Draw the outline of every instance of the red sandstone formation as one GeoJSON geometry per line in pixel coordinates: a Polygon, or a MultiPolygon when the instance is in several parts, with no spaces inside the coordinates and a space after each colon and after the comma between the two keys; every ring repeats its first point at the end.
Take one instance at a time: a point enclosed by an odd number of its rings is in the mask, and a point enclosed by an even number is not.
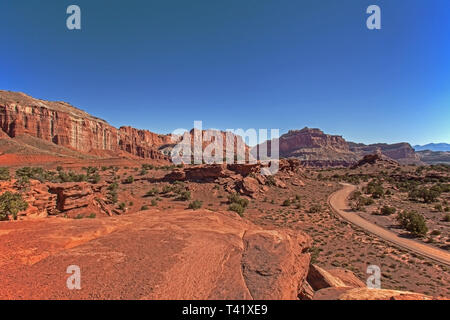
{"type": "MultiPolygon", "coordinates": [[[[348,142],[340,136],[326,134],[318,129],[305,128],[301,130],[292,130],[281,136],[278,140],[279,144],[280,156],[287,158],[296,158],[300,160],[302,164],[309,166],[322,167],[333,167],[338,166],[347,167],[353,165],[365,155],[378,152],[384,156],[404,163],[420,163],[419,159],[413,148],[407,143],[391,144],[383,144],[367,145],[348,142]]],[[[272,141],[267,142],[252,148],[252,153],[256,154],[261,147],[267,145],[267,149],[270,150],[272,141]]]]}
{"type": "Polygon", "coordinates": [[[395,168],[399,166],[399,163],[384,156],[379,152],[379,153],[372,154],[366,155],[351,168],[353,169],[364,166],[369,166],[378,165],[378,166],[395,168]]]}
{"type": "Polygon", "coordinates": [[[90,213],[103,213],[107,215],[111,215],[112,207],[105,203],[104,196],[101,192],[106,185],[104,184],[92,184],[85,182],[47,183],[42,183],[36,180],[30,180],[30,185],[24,188],[17,185],[17,180],[13,179],[12,180],[0,182],[0,189],[2,193],[6,191],[16,192],[20,191],[24,199],[28,204],[27,210],[18,213],[19,219],[40,218],[62,213],[68,216],[75,216],[86,211],[90,213]]]}
{"type": "Polygon", "coordinates": [[[372,154],[377,153],[389,158],[397,161],[404,164],[420,164],[421,162],[419,157],[409,143],[383,144],[383,143],[367,145],[349,142],[349,146],[351,151],[357,154],[362,155],[372,154]]]}
{"type": "Polygon", "coordinates": [[[290,179],[292,184],[299,186],[304,186],[304,182],[294,175],[302,174],[302,167],[297,159],[281,159],[279,162],[279,172],[273,176],[268,177],[261,174],[261,169],[265,166],[260,163],[254,164],[226,164],[200,165],[176,169],[164,176],[162,180],[172,182],[177,181],[206,182],[214,182],[224,186],[224,189],[229,192],[237,192],[243,195],[255,198],[262,195],[267,189],[268,185],[274,185],[281,188],[286,188],[286,183],[282,181],[290,179]]]}
{"type": "Polygon", "coordinates": [[[161,210],[154,209],[133,214],[100,219],[68,219],[58,218],[43,220],[5,222],[0,224],[0,299],[236,299],[321,299],[362,300],[398,299],[428,300],[433,298],[422,294],[392,290],[369,289],[351,272],[340,268],[325,270],[315,265],[309,265],[311,238],[301,232],[283,229],[267,230],[255,225],[233,213],[204,210],[161,210]],[[79,265],[81,273],[81,290],[69,290],[66,285],[69,275],[66,270],[71,265],[79,265]]]}
{"type": "MultiPolygon", "coordinates": [[[[0,145],[0,149],[4,149],[9,153],[16,153],[10,151],[19,151],[24,145],[15,143],[21,140],[30,149],[38,153],[41,149],[51,151],[51,155],[77,156],[69,153],[74,151],[99,157],[111,157],[124,156],[155,159],[167,159],[176,143],[180,142],[182,137],[173,137],[169,135],[161,135],[145,130],[141,130],[129,127],[114,128],[105,121],[91,115],[64,102],[53,102],[36,99],[25,94],[0,90],[0,140],[4,140],[0,145]],[[51,144],[67,149],[65,150],[55,149],[51,144]],[[15,138],[7,142],[7,137],[15,138]]],[[[301,130],[292,130],[278,138],[280,156],[286,158],[298,158],[304,165],[319,166],[348,166],[354,164],[363,156],[370,153],[379,152],[388,157],[403,163],[420,163],[419,157],[408,143],[366,145],[347,142],[340,136],[328,135],[317,129],[305,128],[301,130]]],[[[249,148],[239,136],[215,130],[202,130],[202,136],[211,135],[211,139],[199,143],[204,151],[212,150],[215,135],[221,136],[223,143],[223,159],[227,154],[226,145],[233,145],[233,154],[237,154],[238,146],[242,146],[245,152],[245,159],[248,159],[249,148]]],[[[253,156],[257,156],[258,149],[266,145],[269,152],[272,141],[268,141],[251,149],[253,156]]],[[[191,150],[194,151],[194,129],[187,133],[190,138],[191,150]]]]}
{"type": "Polygon", "coordinates": [[[115,152],[124,151],[132,155],[144,158],[160,159],[164,157],[158,150],[160,146],[171,142],[170,136],[156,134],[146,130],[140,130],[128,127],[123,127],[119,129],[114,128],[105,121],[91,115],[64,102],[52,102],[35,99],[25,94],[0,90],[0,131],[13,138],[23,135],[27,135],[51,142],[58,145],[87,154],[89,153],[98,154],[99,150],[110,156],[115,152]]]}
{"type": "Polygon", "coordinates": [[[306,252],[310,245],[310,238],[301,232],[278,230],[265,230],[241,218],[237,214],[212,212],[208,210],[189,211],[183,210],[163,211],[153,210],[134,214],[104,219],[85,219],[79,220],[58,218],[38,221],[23,221],[1,224],[0,237],[0,299],[297,299],[298,291],[307,275],[310,255],[306,252]],[[66,272],[67,267],[74,264],[78,265],[82,273],[81,290],[67,290],[66,281],[69,276],[66,272]]]}
{"type": "Polygon", "coordinates": [[[310,265],[308,271],[307,277],[300,289],[299,296],[300,300],[431,300],[435,298],[427,295],[404,291],[367,288],[366,284],[357,278],[351,271],[341,268],[337,268],[326,270],[316,265],[310,265]]]}
{"type": "MultiPolygon", "coordinates": [[[[349,150],[347,142],[340,136],[333,136],[325,134],[318,129],[305,128],[301,130],[290,130],[288,133],[283,135],[278,139],[280,156],[286,158],[296,158],[306,165],[316,166],[343,165],[356,161],[358,157],[349,150]]],[[[266,147],[270,152],[272,140],[260,145],[256,146],[251,150],[255,154],[262,147],[266,147]]]]}
{"type": "Polygon", "coordinates": [[[183,163],[198,164],[202,163],[225,162],[224,159],[229,158],[234,162],[238,157],[244,159],[248,164],[249,158],[249,148],[241,136],[234,134],[235,133],[209,129],[205,130],[193,129],[189,132],[185,132],[182,136],[174,137],[173,142],[160,148],[163,153],[171,156],[173,151],[175,156],[178,156],[183,163]],[[222,150],[221,155],[216,156],[216,152],[222,150]],[[191,155],[190,157],[184,152],[189,151],[191,155]],[[211,160],[207,158],[211,156],[211,160]],[[174,149],[177,144],[178,146],[174,149]]]}

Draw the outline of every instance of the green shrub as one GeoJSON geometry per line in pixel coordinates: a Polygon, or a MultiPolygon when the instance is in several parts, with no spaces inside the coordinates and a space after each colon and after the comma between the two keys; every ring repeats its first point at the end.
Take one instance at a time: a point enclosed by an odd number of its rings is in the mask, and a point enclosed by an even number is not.
{"type": "Polygon", "coordinates": [[[152,199],[151,202],[151,206],[157,206],[158,204],[157,200],[156,199],[152,199]]]}
{"type": "Polygon", "coordinates": [[[148,164],[142,164],[142,169],[145,170],[151,170],[155,168],[154,165],[148,164]]]}
{"type": "Polygon", "coordinates": [[[154,187],[145,194],[146,197],[150,197],[155,196],[159,194],[159,190],[155,187],[154,187]]]}
{"type": "Polygon", "coordinates": [[[435,210],[439,212],[443,212],[444,210],[441,204],[436,204],[434,207],[435,210]]]}
{"type": "Polygon", "coordinates": [[[371,198],[366,198],[362,196],[358,199],[358,200],[362,206],[368,206],[374,204],[374,200],[371,198]]]}
{"type": "Polygon", "coordinates": [[[163,194],[167,194],[173,191],[174,189],[174,187],[170,185],[165,185],[162,189],[161,193],[163,194]]]}
{"type": "Polygon", "coordinates": [[[406,230],[410,232],[416,236],[424,236],[428,230],[425,219],[422,215],[414,211],[404,211],[399,213],[396,219],[399,224],[406,230]]]}
{"type": "Polygon", "coordinates": [[[377,199],[383,197],[384,193],[384,190],[380,182],[373,180],[366,185],[365,192],[367,194],[371,194],[372,198],[377,199]]]}
{"type": "Polygon", "coordinates": [[[274,186],[276,185],[276,181],[274,177],[270,175],[268,177],[267,175],[266,181],[266,185],[270,186],[274,186]]]}
{"type": "Polygon", "coordinates": [[[388,205],[386,205],[381,208],[380,213],[382,215],[391,215],[395,213],[396,212],[396,208],[387,206],[388,205]]]}
{"type": "MultiPolygon", "coordinates": [[[[60,171],[56,179],[60,182],[64,183],[65,182],[82,182],[87,180],[87,176],[83,174],[77,174],[74,172],[70,171],[68,172],[60,171]]],[[[42,180],[36,177],[35,179],[40,180],[42,183],[42,180]]]]}
{"type": "Polygon", "coordinates": [[[317,213],[322,211],[321,205],[319,204],[315,204],[311,206],[308,211],[310,213],[317,213]]]}
{"type": "Polygon", "coordinates": [[[241,204],[237,203],[231,203],[229,207],[229,210],[238,213],[242,218],[244,213],[245,209],[241,204]]]}
{"type": "Polygon", "coordinates": [[[321,251],[321,249],[317,247],[312,247],[308,249],[309,254],[310,252],[311,259],[310,263],[314,263],[318,261],[317,260],[321,251]]]}
{"type": "Polygon", "coordinates": [[[126,209],[126,203],[122,202],[119,204],[119,209],[123,211],[126,209]]]}
{"type": "Polygon", "coordinates": [[[134,182],[134,177],[130,175],[131,176],[129,176],[125,179],[123,183],[126,184],[130,184],[134,182]]]}
{"type": "Polygon", "coordinates": [[[434,230],[429,234],[433,236],[439,235],[442,233],[438,230],[434,230]]]}
{"type": "Polygon", "coordinates": [[[16,169],[15,175],[17,179],[24,178],[33,179],[42,182],[48,181],[57,182],[56,179],[55,175],[56,173],[51,171],[47,171],[42,168],[38,167],[23,167],[17,170],[16,169]]]}
{"type": "Polygon", "coordinates": [[[291,203],[290,199],[287,199],[283,201],[282,206],[286,206],[286,207],[291,205],[291,203]]]}
{"type": "Polygon", "coordinates": [[[147,210],[150,208],[146,205],[144,205],[140,208],[141,212],[143,210],[147,210]]]}
{"type": "Polygon", "coordinates": [[[190,209],[196,210],[201,208],[203,203],[201,202],[203,201],[195,200],[191,202],[188,207],[190,209]]]}
{"type": "Polygon", "coordinates": [[[190,191],[182,191],[177,198],[177,200],[182,201],[187,201],[191,199],[191,195],[190,191]]]}
{"type": "Polygon", "coordinates": [[[424,203],[431,203],[436,201],[440,194],[439,190],[433,189],[429,189],[425,187],[423,187],[423,188],[411,190],[408,194],[410,200],[416,201],[422,199],[424,203]]]}
{"type": "Polygon", "coordinates": [[[114,204],[117,203],[118,199],[118,194],[116,190],[112,190],[107,193],[107,198],[109,201],[110,202],[114,204]]]}
{"type": "Polygon", "coordinates": [[[114,182],[110,184],[107,188],[109,191],[113,191],[117,190],[119,186],[117,182],[114,182]]]}
{"type": "Polygon", "coordinates": [[[100,175],[96,172],[94,173],[89,175],[87,179],[88,181],[89,182],[93,184],[97,184],[99,183],[101,179],[100,175]]]}
{"type": "Polygon", "coordinates": [[[0,179],[1,181],[5,181],[10,179],[10,175],[9,170],[8,168],[1,167],[3,168],[0,168],[0,179]]]}
{"type": "Polygon", "coordinates": [[[16,187],[20,189],[26,188],[30,185],[30,181],[28,177],[26,176],[20,176],[15,183],[16,187]]]}
{"type": "Polygon", "coordinates": [[[25,211],[28,207],[28,202],[24,201],[21,194],[17,193],[13,193],[9,191],[5,191],[0,197],[0,220],[7,220],[10,215],[15,221],[17,218],[17,214],[21,211],[25,211]]]}
{"type": "Polygon", "coordinates": [[[234,193],[230,195],[229,194],[228,199],[229,203],[231,204],[235,203],[240,205],[241,207],[245,208],[248,206],[249,202],[249,200],[245,198],[241,198],[237,193],[234,193]]]}
{"type": "Polygon", "coordinates": [[[450,214],[446,214],[444,217],[444,221],[446,222],[450,222],[450,214]]]}
{"type": "Polygon", "coordinates": [[[96,218],[96,213],[92,213],[86,218],[92,218],[90,219],[96,218]]]}
{"type": "Polygon", "coordinates": [[[99,168],[95,167],[90,166],[88,167],[83,168],[86,172],[86,174],[87,176],[92,175],[96,173],[97,173],[98,169],[99,168]]]}

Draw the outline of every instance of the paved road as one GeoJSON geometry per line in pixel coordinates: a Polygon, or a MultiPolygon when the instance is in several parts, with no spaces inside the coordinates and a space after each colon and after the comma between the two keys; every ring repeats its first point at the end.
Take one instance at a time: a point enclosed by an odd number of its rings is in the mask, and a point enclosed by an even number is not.
{"type": "Polygon", "coordinates": [[[339,215],[346,220],[363,229],[383,239],[413,252],[427,257],[447,265],[450,265],[450,253],[416,241],[414,240],[401,237],[394,233],[374,224],[359,216],[359,215],[348,210],[347,199],[349,196],[356,188],[355,186],[347,184],[342,184],[344,187],[331,195],[328,200],[331,208],[339,215]]]}

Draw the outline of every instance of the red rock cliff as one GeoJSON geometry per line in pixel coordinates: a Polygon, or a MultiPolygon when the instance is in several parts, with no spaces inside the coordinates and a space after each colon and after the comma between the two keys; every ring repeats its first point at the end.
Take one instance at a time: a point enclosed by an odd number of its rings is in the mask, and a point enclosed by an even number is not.
{"type": "Polygon", "coordinates": [[[164,157],[158,150],[159,146],[170,142],[170,136],[156,134],[146,130],[140,130],[129,127],[115,128],[103,120],[95,117],[64,102],[51,102],[32,98],[25,94],[0,90],[0,129],[10,137],[15,137],[22,134],[27,134],[84,153],[88,153],[94,150],[100,150],[116,152],[122,150],[138,157],[158,159],[164,157]]]}

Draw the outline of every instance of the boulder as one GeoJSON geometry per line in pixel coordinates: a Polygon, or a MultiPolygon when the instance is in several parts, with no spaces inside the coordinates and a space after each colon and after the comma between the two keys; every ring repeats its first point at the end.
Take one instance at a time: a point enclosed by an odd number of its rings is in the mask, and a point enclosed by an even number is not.
{"type": "Polygon", "coordinates": [[[227,169],[243,176],[247,176],[251,173],[258,173],[259,175],[261,166],[260,164],[227,164],[227,169]]]}
{"type": "Polygon", "coordinates": [[[256,179],[252,177],[246,177],[239,183],[240,187],[240,193],[244,195],[252,196],[260,190],[260,185],[257,179],[256,179]]]}
{"type": "Polygon", "coordinates": [[[357,277],[356,276],[352,271],[346,269],[340,268],[334,268],[332,269],[328,269],[326,270],[329,274],[338,279],[342,281],[346,286],[351,287],[357,288],[358,287],[366,287],[366,284],[357,277]]]}
{"type": "Polygon", "coordinates": [[[220,164],[214,164],[212,165],[202,165],[186,168],[184,170],[186,176],[186,180],[203,182],[212,181],[216,180],[217,178],[226,177],[230,175],[226,172],[226,165],[220,164]]]}
{"type": "Polygon", "coordinates": [[[316,265],[312,264],[309,269],[307,277],[308,282],[315,291],[325,288],[332,287],[346,287],[347,285],[340,279],[335,277],[327,271],[323,269],[316,265]]]}
{"type": "Polygon", "coordinates": [[[85,182],[70,182],[66,183],[48,183],[47,185],[49,193],[56,195],[56,208],[62,212],[79,208],[86,207],[93,202],[94,198],[95,198],[94,194],[100,191],[101,185],[93,185],[89,183],[85,182]]]}
{"type": "Polygon", "coordinates": [[[280,188],[285,189],[287,188],[286,184],[278,178],[274,178],[274,184],[275,186],[280,188]]]}

